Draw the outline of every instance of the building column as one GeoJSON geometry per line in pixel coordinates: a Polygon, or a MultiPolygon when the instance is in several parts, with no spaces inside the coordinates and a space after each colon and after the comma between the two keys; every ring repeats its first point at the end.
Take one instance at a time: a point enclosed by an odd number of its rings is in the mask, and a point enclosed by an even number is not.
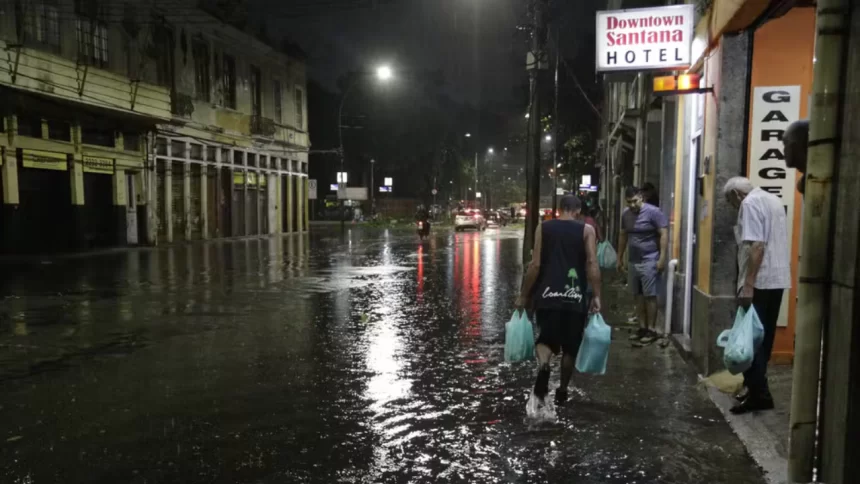
{"type": "Polygon", "coordinates": [[[296,227],[298,233],[303,233],[305,229],[304,224],[304,215],[305,205],[303,183],[304,178],[300,175],[296,175],[296,192],[297,214],[296,227]]]}
{"type": "Polygon", "coordinates": [[[145,220],[144,231],[140,231],[140,237],[144,237],[148,245],[152,246],[156,246],[158,242],[157,237],[157,176],[156,157],[154,153],[156,135],[152,132],[146,136],[146,142],[149,148],[145,167],[139,178],[142,184],[138,185],[139,193],[145,194],[141,198],[145,206],[138,205],[138,214],[139,220],[145,220]]]}
{"type": "Polygon", "coordinates": [[[309,215],[310,211],[309,190],[309,179],[307,176],[303,178],[303,204],[304,208],[303,213],[304,224],[305,230],[309,230],[309,215]]]}
{"type": "Polygon", "coordinates": [[[267,180],[267,196],[268,206],[267,211],[269,223],[268,226],[270,235],[276,234],[280,232],[280,202],[279,177],[277,173],[270,173],[266,174],[267,180]]]}
{"type": "Polygon", "coordinates": [[[287,210],[287,227],[285,228],[285,232],[290,233],[294,233],[294,204],[295,202],[293,197],[294,191],[294,183],[292,174],[287,174],[286,177],[287,203],[285,210],[287,210]]]}
{"type": "Polygon", "coordinates": [[[242,156],[243,174],[242,196],[243,200],[242,207],[243,205],[241,236],[247,236],[251,233],[250,228],[250,210],[248,182],[249,178],[248,161],[248,152],[244,151],[242,156]]]}
{"type": "MultiPolygon", "coordinates": [[[[172,185],[172,179],[173,175],[172,170],[172,163],[168,161],[165,161],[164,166],[164,206],[163,215],[164,219],[160,222],[165,224],[166,242],[168,243],[172,243],[174,239],[172,219],[173,214],[172,185]]],[[[170,151],[170,143],[168,139],[168,155],[170,151]]]]}
{"type": "MultiPolygon", "coordinates": [[[[737,246],[733,230],[737,222],[737,210],[727,202],[721,191],[728,179],[746,172],[747,149],[745,135],[749,102],[746,96],[750,80],[749,63],[750,49],[749,32],[723,36],[719,56],[710,62],[719,62],[720,77],[716,80],[722,101],[713,126],[709,124],[707,111],[702,140],[702,164],[710,167],[704,181],[712,195],[702,202],[709,212],[711,237],[706,247],[704,234],[705,224],[699,222],[698,251],[696,265],[704,258],[710,267],[706,290],[698,285],[704,281],[694,281],[691,316],[693,356],[700,371],[707,374],[724,368],[721,350],[713,344],[718,335],[732,325],[737,291],[737,246]],[[712,141],[714,148],[713,154],[708,147],[712,141]]],[[[694,195],[690,201],[695,204],[698,197],[694,195]]]]}
{"type": "Polygon", "coordinates": [[[74,249],[84,249],[86,244],[85,237],[85,203],[84,180],[83,161],[81,155],[77,154],[72,156],[72,161],[69,166],[69,173],[71,189],[72,222],[71,247],[74,249]]]}
{"type": "Polygon", "coordinates": [[[3,148],[2,154],[3,158],[0,168],[0,178],[2,178],[2,191],[3,195],[2,204],[2,219],[3,226],[0,230],[2,237],[0,240],[0,252],[11,251],[17,248],[17,239],[20,224],[19,209],[20,202],[18,181],[17,160],[15,149],[3,148]]]}
{"type": "Polygon", "coordinates": [[[200,223],[202,234],[202,240],[209,240],[209,210],[208,193],[209,165],[203,164],[200,168],[200,205],[201,209],[200,218],[200,223]]]}
{"type": "Polygon", "coordinates": [[[116,245],[128,245],[128,227],[127,206],[128,200],[126,171],[121,169],[116,169],[114,174],[112,175],[113,207],[114,216],[116,221],[116,245]]]}
{"type": "Polygon", "coordinates": [[[222,181],[223,173],[222,175],[223,167],[222,150],[219,144],[216,150],[215,167],[215,198],[214,202],[215,210],[215,220],[208,222],[215,224],[215,228],[214,233],[217,239],[225,236],[224,220],[223,215],[223,204],[225,203],[223,191],[222,181]]]}
{"type": "Polygon", "coordinates": [[[191,200],[192,196],[191,191],[191,174],[192,166],[187,160],[182,164],[183,170],[183,210],[185,223],[183,228],[184,232],[184,239],[187,241],[191,240],[191,229],[193,217],[192,215],[191,200]]]}

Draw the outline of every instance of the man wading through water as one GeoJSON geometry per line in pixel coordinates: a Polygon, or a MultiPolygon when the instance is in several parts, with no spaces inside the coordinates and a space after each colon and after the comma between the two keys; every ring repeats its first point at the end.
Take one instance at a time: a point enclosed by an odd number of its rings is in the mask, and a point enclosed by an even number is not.
{"type": "Polygon", "coordinates": [[[539,364],[539,369],[534,389],[535,396],[542,402],[548,393],[551,357],[561,350],[563,354],[561,369],[561,383],[555,398],[556,404],[563,404],[568,398],[567,388],[571,378],[577,353],[581,344],[588,314],[600,312],[601,279],[596,252],[596,235],[593,228],[576,219],[581,209],[581,202],[576,196],[566,195],[559,201],[560,218],[543,222],[536,230],[532,260],[526,272],[520,296],[517,301],[517,308],[532,307],[536,308],[536,321],[540,329],[540,334],[536,342],[536,351],[539,364]],[[586,295],[588,289],[593,293],[589,301],[586,295]]]}

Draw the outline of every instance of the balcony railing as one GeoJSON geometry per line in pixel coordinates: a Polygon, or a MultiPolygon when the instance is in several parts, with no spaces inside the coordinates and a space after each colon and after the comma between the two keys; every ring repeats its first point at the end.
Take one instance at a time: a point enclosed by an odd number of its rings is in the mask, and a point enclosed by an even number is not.
{"type": "Polygon", "coordinates": [[[173,115],[190,119],[194,111],[194,105],[192,97],[186,94],[174,92],[171,97],[172,98],[171,109],[173,115]]]}
{"type": "Polygon", "coordinates": [[[251,134],[254,135],[269,137],[274,137],[276,128],[274,120],[257,115],[253,115],[251,118],[251,134]]]}

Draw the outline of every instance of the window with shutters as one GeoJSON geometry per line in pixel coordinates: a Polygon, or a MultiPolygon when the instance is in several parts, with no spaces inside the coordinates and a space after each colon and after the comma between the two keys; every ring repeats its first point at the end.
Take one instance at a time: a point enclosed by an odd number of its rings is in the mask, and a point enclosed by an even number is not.
{"type": "Polygon", "coordinates": [[[106,67],[108,63],[108,30],[102,5],[96,0],[76,0],[75,8],[76,18],[76,32],[79,61],[98,67],[106,67]]]}
{"type": "Polygon", "coordinates": [[[296,127],[300,130],[304,131],[304,101],[303,90],[298,87],[295,90],[295,99],[296,127]]]}
{"type": "Polygon", "coordinates": [[[208,45],[201,39],[197,39],[192,46],[192,53],[194,58],[195,76],[195,91],[197,99],[208,102],[210,101],[211,82],[210,73],[210,61],[208,45]]]}
{"type": "Polygon", "coordinates": [[[282,88],[281,84],[279,80],[273,80],[274,118],[275,123],[282,123],[282,88]]]}
{"type": "Polygon", "coordinates": [[[58,0],[39,0],[33,1],[19,0],[15,5],[20,38],[22,43],[47,47],[53,51],[59,51],[60,45],[59,13],[58,0]]]}
{"type": "Polygon", "coordinates": [[[231,109],[236,109],[236,65],[234,57],[223,55],[222,80],[223,95],[224,101],[224,106],[231,109]]]}

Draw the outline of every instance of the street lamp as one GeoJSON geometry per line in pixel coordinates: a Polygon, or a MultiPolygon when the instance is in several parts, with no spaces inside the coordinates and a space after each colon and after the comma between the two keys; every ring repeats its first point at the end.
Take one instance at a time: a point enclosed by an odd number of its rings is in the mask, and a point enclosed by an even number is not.
{"type": "MultiPolygon", "coordinates": [[[[346,100],[356,84],[359,76],[367,76],[366,71],[356,76],[351,76],[348,84],[342,96],[338,111],[338,123],[339,145],[339,149],[341,165],[341,171],[344,171],[345,154],[344,149],[342,132],[343,126],[343,111],[346,100]]],[[[376,77],[379,81],[386,82],[393,78],[393,72],[390,66],[382,65],[376,69],[376,77]]]]}
{"type": "Polygon", "coordinates": [[[492,147],[488,148],[488,154],[493,154],[494,153],[494,149],[492,147]]]}
{"type": "Polygon", "coordinates": [[[552,140],[552,136],[549,134],[547,134],[545,138],[546,141],[549,142],[552,140]]]}
{"type": "Polygon", "coordinates": [[[384,82],[390,80],[393,76],[393,72],[390,66],[386,65],[381,65],[383,66],[378,67],[376,73],[378,79],[384,82]]]}
{"type": "Polygon", "coordinates": [[[466,133],[465,136],[466,138],[470,138],[471,136],[471,134],[470,133],[466,133]]]}

